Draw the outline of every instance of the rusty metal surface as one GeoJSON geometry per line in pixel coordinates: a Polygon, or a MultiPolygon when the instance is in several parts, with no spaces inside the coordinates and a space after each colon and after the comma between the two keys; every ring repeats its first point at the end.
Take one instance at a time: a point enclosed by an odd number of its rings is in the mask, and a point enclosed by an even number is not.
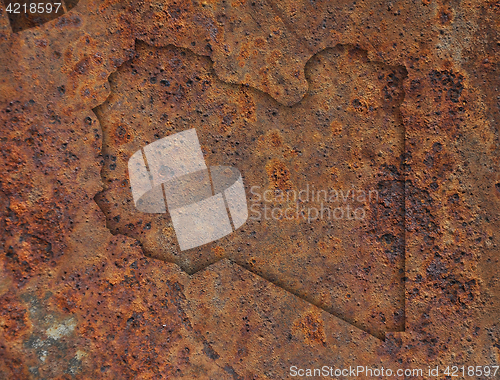
{"type": "Polygon", "coordinates": [[[425,368],[429,365],[499,365],[498,209],[500,204],[499,107],[500,4],[496,1],[288,2],[267,1],[97,2],[82,0],[66,14],[40,26],[13,33],[4,5],[0,13],[0,118],[2,230],[0,260],[0,379],[98,378],[286,379],[289,367],[375,365],[396,368],[425,368]],[[234,165],[243,173],[248,199],[252,185],[265,189],[299,190],[310,184],[323,188],[356,187],[381,190],[380,202],[367,203],[367,219],[359,221],[250,220],[240,230],[212,244],[179,255],[168,216],[140,215],[132,210],[125,164],[132,153],[150,141],[195,126],[208,164],[234,165]]]}
{"type": "Polygon", "coordinates": [[[294,107],[281,106],[267,95],[245,87],[225,84],[214,77],[209,60],[177,48],[159,49],[137,44],[135,57],[123,65],[111,78],[111,96],[95,110],[103,130],[103,179],[105,190],[97,196],[97,203],[104,210],[111,232],[136,238],[149,256],[175,263],[189,273],[196,273],[215,261],[225,257],[281,287],[379,337],[383,337],[386,331],[402,331],[404,322],[403,277],[403,239],[404,205],[401,169],[404,136],[397,109],[403,97],[402,82],[405,70],[369,63],[363,52],[353,48],[340,47],[317,54],[306,69],[306,76],[311,78],[309,90],[304,99],[294,107]],[[179,253],[171,220],[163,214],[145,214],[136,212],[127,178],[127,162],[134,152],[153,141],[186,128],[196,128],[208,163],[237,166],[245,180],[252,212],[250,220],[239,231],[211,244],[179,253]],[[339,195],[337,202],[331,189],[344,192],[349,198],[349,211],[339,195]],[[364,189],[376,189],[378,199],[362,199],[364,189]],[[353,209],[367,214],[365,219],[354,219],[353,209]],[[323,208],[323,219],[310,207],[323,208]],[[382,297],[375,289],[386,293],[382,297]]]}

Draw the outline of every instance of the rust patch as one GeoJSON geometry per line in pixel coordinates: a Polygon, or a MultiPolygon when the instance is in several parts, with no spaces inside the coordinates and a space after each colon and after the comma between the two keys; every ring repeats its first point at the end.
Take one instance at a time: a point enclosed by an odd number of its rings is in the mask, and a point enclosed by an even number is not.
{"type": "Polygon", "coordinates": [[[272,189],[279,190],[285,192],[292,189],[291,177],[290,172],[286,165],[282,162],[276,160],[269,162],[266,166],[266,170],[268,177],[268,179],[272,189]]]}
{"type": "Polygon", "coordinates": [[[316,344],[326,345],[326,339],[324,329],[323,322],[320,315],[312,312],[305,315],[296,321],[294,325],[297,329],[300,329],[302,333],[307,344],[311,345],[316,344]]]}

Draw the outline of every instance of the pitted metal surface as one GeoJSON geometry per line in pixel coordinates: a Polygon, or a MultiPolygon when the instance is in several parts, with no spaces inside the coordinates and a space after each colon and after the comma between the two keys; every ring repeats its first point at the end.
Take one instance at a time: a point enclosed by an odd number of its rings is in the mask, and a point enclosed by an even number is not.
{"type": "Polygon", "coordinates": [[[0,378],[149,378],[286,379],[290,365],[306,368],[319,364],[341,366],[360,365],[413,368],[441,365],[496,365],[499,360],[498,210],[500,203],[498,131],[499,8],[498,1],[286,2],[195,2],[98,2],[82,0],[67,13],[40,26],[13,32],[4,4],[0,13],[0,118],[2,231],[0,261],[0,378]],[[354,182],[364,188],[381,186],[388,196],[368,209],[367,223],[337,224],[285,221],[249,222],[231,235],[186,256],[176,257],[174,233],[164,220],[140,221],[126,204],[128,185],[123,166],[137,143],[195,126],[209,165],[233,165],[241,171],[250,201],[249,185],[267,189],[300,189],[309,183],[338,188],[354,182]],[[132,115],[144,122],[130,127],[132,115]],[[106,207],[111,196],[117,207],[106,207]],[[116,169],[109,169],[116,155],[116,169]]]}

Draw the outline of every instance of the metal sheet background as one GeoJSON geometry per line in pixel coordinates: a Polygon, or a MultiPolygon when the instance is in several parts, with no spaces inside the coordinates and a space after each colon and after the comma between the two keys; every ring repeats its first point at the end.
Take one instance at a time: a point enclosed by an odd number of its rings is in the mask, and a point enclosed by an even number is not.
{"type": "Polygon", "coordinates": [[[377,365],[426,368],[430,365],[475,365],[498,364],[499,345],[498,216],[500,193],[498,123],[499,119],[498,78],[500,4],[496,1],[420,1],[314,2],[104,2],[82,1],[66,15],[33,29],[13,34],[4,8],[0,12],[1,159],[2,247],[0,266],[0,376],[7,379],[42,378],[285,378],[291,364],[306,367],[315,362],[338,365],[377,365]],[[110,93],[107,77],[134,54],[137,39],[158,47],[171,44],[209,57],[220,81],[242,83],[264,92],[285,106],[293,106],[309,88],[303,66],[317,52],[339,44],[360,47],[371,61],[405,68],[404,99],[399,108],[405,130],[405,332],[388,333],[384,342],[224,260],[191,277],[173,264],[145,257],[135,239],[109,233],[104,215],[92,198],[102,190],[102,130],[92,109],[103,103],[110,93]]]}

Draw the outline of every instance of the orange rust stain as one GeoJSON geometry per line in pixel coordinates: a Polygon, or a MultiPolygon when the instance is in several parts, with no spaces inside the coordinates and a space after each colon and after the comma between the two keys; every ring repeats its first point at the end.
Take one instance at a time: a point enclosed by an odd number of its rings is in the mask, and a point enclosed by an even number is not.
{"type": "Polygon", "coordinates": [[[294,326],[294,330],[297,330],[303,333],[305,343],[309,345],[321,344],[324,345],[326,344],[326,336],[324,330],[324,324],[322,319],[319,313],[309,312],[299,319],[295,321],[294,326]]]}
{"type": "Polygon", "coordinates": [[[270,183],[272,188],[282,190],[282,191],[291,189],[292,187],[291,175],[289,170],[285,163],[275,159],[270,162],[266,165],[266,170],[268,177],[270,183]]]}

